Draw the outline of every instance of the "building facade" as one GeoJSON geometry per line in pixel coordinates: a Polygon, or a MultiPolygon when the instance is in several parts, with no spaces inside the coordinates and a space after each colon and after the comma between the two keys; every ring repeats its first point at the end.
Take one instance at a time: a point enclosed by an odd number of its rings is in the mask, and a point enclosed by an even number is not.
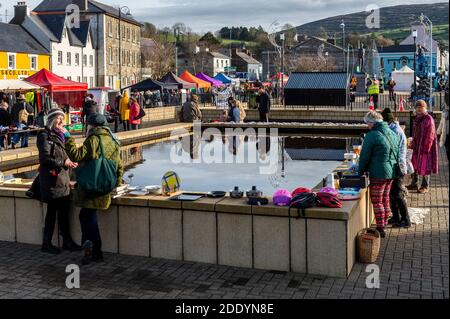
{"type": "Polygon", "coordinates": [[[141,80],[141,67],[140,32],[141,24],[123,10],[91,0],[61,0],[57,1],[49,0],[43,0],[33,11],[39,16],[43,16],[51,14],[64,14],[69,5],[75,5],[78,7],[81,21],[90,21],[90,27],[96,52],[95,56],[96,62],[96,86],[105,86],[117,89],[133,84],[141,80]]]}
{"type": "Polygon", "coordinates": [[[189,56],[180,55],[180,68],[188,71],[193,74],[198,74],[196,73],[202,72],[212,77],[216,76],[217,74],[226,72],[227,68],[231,66],[231,59],[223,54],[218,52],[210,52],[206,49],[205,51],[200,51],[193,55],[189,56]]]}
{"type": "Polygon", "coordinates": [[[43,46],[20,26],[4,23],[0,23],[0,37],[1,41],[0,50],[0,79],[24,79],[34,74],[41,69],[50,67],[50,54],[43,46]]]}

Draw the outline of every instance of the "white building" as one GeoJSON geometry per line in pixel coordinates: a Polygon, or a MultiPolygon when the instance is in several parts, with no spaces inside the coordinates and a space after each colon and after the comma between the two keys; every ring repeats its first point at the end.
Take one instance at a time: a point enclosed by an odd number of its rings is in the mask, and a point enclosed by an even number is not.
{"type": "Polygon", "coordinates": [[[37,15],[31,12],[25,2],[19,2],[15,7],[15,14],[10,23],[21,25],[27,31],[50,52],[51,58],[51,71],[57,75],[73,81],[87,83],[89,87],[94,87],[97,85],[96,76],[97,65],[94,39],[92,35],[90,20],[80,22],[79,28],[75,27],[69,28],[66,23],[66,15],[60,13],[41,15],[37,15]]]}

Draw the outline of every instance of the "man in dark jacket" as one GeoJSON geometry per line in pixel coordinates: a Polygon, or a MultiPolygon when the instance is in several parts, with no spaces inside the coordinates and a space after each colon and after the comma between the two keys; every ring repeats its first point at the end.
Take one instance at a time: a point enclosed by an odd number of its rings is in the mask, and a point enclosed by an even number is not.
{"type": "Polygon", "coordinates": [[[194,121],[201,121],[202,119],[202,114],[199,108],[198,103],[198,96],[196,95],[192,95],[191,97],[191,101],[184,103],[180,112],[180,121],[182,122],[186,122],[190,123],[194,121]]]}
{"type": "Polygon", "coordinates": [[[270,111],[271,105],[270,95],[264,89],[260,89],[259,92],[259,105],[260,121],[263,122],[269,122],[269,118],[268,116],[270,111]]]}
{"type": "Polygon", "coordinates": [[[65,114],[60,108],[52,108],[48,114],[48,124],[45,129],[38,134],[37,139],[37,145],[39,152],[39,162],[40,166],[39,170],[40,200],[48,204],[43,237],[42,251],[53,254],[59,253],[59,249],[52,245],[52,240],[56,219],[58,215],[58,223],[63,240],[63,249],[72,251],[77,250],[81,250],[81,247],[73,242],[70,232],[69,221],[70,199],[70,169],[78,167],[78,165],[70,160],[65,150],[65,136],[58,131],[64,124],[65,114]]]}
{"type": "MultiPolygon", "coordinates": [[[[27,125],[31,124],[30,118],[32,118],[32,114],[34,113],[34,109],[30,104],[26,102],[24,94],[20,94],[18,98],[16,103],[12,106],[11,111],[11,117],[12,123],[16,126],[19,131],[22,131],[27,125]],[[29,115],[26,121],[19,118],[22,110],[25,110],[29,115]]],[[[17,133],[12,136],[12,148],[16,148],[16,146],[21,139],[21,147],[28,147],[28,143],[29,133],[27,132],[25,133],[17,133]]]]}

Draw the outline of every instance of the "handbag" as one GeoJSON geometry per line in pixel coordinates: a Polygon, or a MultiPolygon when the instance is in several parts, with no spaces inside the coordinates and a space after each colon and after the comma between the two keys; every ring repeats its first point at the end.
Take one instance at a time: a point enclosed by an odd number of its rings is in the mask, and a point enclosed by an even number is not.
{"type": "Polygon", "coordinates": [[[146,113],[143,108],[144,107],[140,107],[139,113],[137,117],[134,118],[138,120],[141,119],[145,116],[146,116],[146,113]]]}
{"type": "Polygon", "coordinates": [[[105,157],[103,145],[101,139],[97,137],[99,141],[100,155],[98,159],[90,159],[82,166],[78,167],[75,171],[76,173],[78,186],[84,190],[87,196],[93,198],[103,196],[109,194],[117,185],[117,181],[116,162],[105,157]]]}
{"type": "Polygon", "coordinates": [[[31,186],[29,190],[27,190],[26,195],[28,197],[35,200],[42,201],[42,199],[40,187],[40,175],[38,174],[33,181],[31,186]]]}
{"type": "Polygon", "coordinates": [[[26,109],[26,103],[23,103],[23,108],[24,109],[20,110],[18,118],[19,118],[19,122],[24,124],[28,124],[28,118],[29,114],[27,110],[26,109]]]}

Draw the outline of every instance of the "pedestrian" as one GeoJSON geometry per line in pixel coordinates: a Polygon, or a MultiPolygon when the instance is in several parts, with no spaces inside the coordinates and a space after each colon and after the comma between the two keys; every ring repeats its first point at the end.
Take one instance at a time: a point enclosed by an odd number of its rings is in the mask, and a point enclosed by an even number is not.
{"type": "Polygon", "coordinates": [[[198,96],[196,95],[191,95],[191,100],[184,103],[179,114],[181,122],[185,122],[190,123],[194,121],[201,121],[202,119],[202,113],[198,105],[198,96]]]}
{"type": "Polygon", "coordinates": [[[412,161],[415,172],[412,176],[411,184],[407,186],[409,190],[416,190],[421,194],[429,192],[430,177],[431,173],[437,174],[438,170],[438,154],[437,137],[435,123],[433,117],[427,112],[427,103],[423,100],[418,100],[415,105],[416,116],[413,127],[413,142],[412,140],[413,156],[412,161]],[[419,188],[419,176],[423,177],[419,188]]]}
{"type": "Polygon", "coordinates": [[[395,81],[391,76],[387,84],[389,93],[389,100],[395,102],[395,89],[396,83],[395,81]]]}
{"type": "Polygon", "coordinates": [[[7,132],[12,123],[11,117],[8,109],[9,107],[6,98],[3,98],[0,104],[0,151],[8,147],[9,143],[9,136],[7,132]]]}
{"type": "Polygon", "coordinates": [[[396,134],[399,140],[399,153],[398,162],[401,173],[393,181],[390,193],[390,205],[392,213],[392,218],[387,222],[397,227],[402,227],[407,228],[411,226],[408,211],[406,198],[407,194],[407,190],[404,184],[404,179],[407,172],[407,139],[405,134],[398,121],[396,121],[390,108],[385,108],[382,113],[383,120],[388,123],[389,128],[396,134]]]}
{"type": "Polygon", "coordinates": [[[138,117],[140,113],[140,106],[136,98],[134,97],[131,98],[130,107],[130,118],[131,130],[136,130],[138,129],[140,124],[141,124],[141,120],[138,117]]]}
{"type": "Polygon", "coordinates": [[[240,110],[237,104],[237,101],[235,100],[233,100],[232,105],[232,107],[229,113],[229,120],[230,122],[239,123],[241,122],[240,114],[240,110]]]}
{"type": "Polygon", "coordinates": [[[60,108],[53,108],[48,113],[48,121],[46,127],[37,136],[37,146],[39,153],[39,176],[40,200],[47,204],[47,210],[43,235],[42,251],[52,254],[56,254],[61,253],[59,249],[52,245],[52,241],[56,219],[58,220],[58,225],[60,233],[63,239],[62,249],[72,251],[81,250],[81,246],[77,245],[72,239],[70,232],[69,219],[70,203],[70,175],[71,169],[78,167],[78,164],[73,162],[69,159],[65,149],[65,137],[62,131],[64,130],[65,114],[60,108]]]}
{"type": "Polygon", "coordinates": [[[372,99],[374,106],[375,111],[378,107],[378,102],[380,90],[379,83],[379,81],[375,79],[375,77],[371,78],[368,83],[368,91],[369,99],[372,99]]]}
{"type": "Polygon", "coordinates": [[[238,109],[239,109],[240,113],[240,122],[243,123],[246,117],[246,112],[241,102],[237,100],[235,100],[235,104],[238,109]]]}
{"type": "Polygon", "coordinates": [[[388,220],[391,212],[390,203],[390,191],[393,180],[396,178],[395,167],[399,153],[399,139],[383,120],[382,115],[375,111],[369,111],[364,118],[364,121],[368,126],[370,130],[365,137],[362,148],[359,163],[359,175],[363,175],[368,172],[370,180],[370,194],[375,214],[377,229],[380,233],[381,237],[385,238],[385,227],[388,223],[388,220]]]}
{"type": "Polygon", "coordinates": [[[93,94],[87,94],[86,96],[83,104],[81,116],[83,125],[83,136],[84,134],[85,136],[87,124],[86,126],[86,120],[90,115],[91,114],[98,111],[97,108],[97,104],[94,100],[94,98],[93,94]]]}
{"type": "Polygon", "coordinates": [[[129,131],[130,129],[130,121],[129,123],[130,115],[130,99],[128,93],[128,91],[125,91],[122,96],[120,100],[120,104],[119,111],[124,130],[125,131],[129,131]]]}
{"type": "Polygon", "coordinates": [[[271,106],[271,102],[270,97],[267,92],[263,89],[259,89],[259,104],[258,109],[259,107],[260,121],[263,122],[269,122],[269,114],[271,106]]]}
{"type": "MultiPolygon", "coordinates": [[[[24,94],[20,94],[16,102],[11,109],[11,116],[12,122],[19,132],[22,131],[32,122],[32,118],[34,111],[33,107],[28,103],[24,100],[26,99],[24,94]]],[[[19,133],[12,134],[12,149],[16,148],[16,146],[21,140],[21,147],[28,147],[29,132],[23,132],[19,133]]]]}
{"type": "MultiPolygon", "coordinates": [[[[102,115],[98,113],[93,113],[87,120],[88,128],[87,137],[81,147],[77,148],[75,140],[66,130],[63,130],[66,140],[65,148],[70,159],[75,162],[79,163],[81,170],[88,161],[99,158],[103,154],[108,160],[112,160],[116,166],[116,171],[117,181],[116,186],[120,186],[122,182],[123,168],[120,157],[120,143],[108,127],[106,118],[102,115]]],[[[81,227],[84,256],[82,260],[82,264],[88,264],[92,261],[103,261],[102,243],[97,220],[97,210],[106,210],[110,207],[111,201],[111,197],[110,193],[105,195],[97,196],[87,192],[77,184],[73,192],[73,199],[75,207],[82,207],[79,215],[81,227]]],[[[100,172],[92,171],[92,176],[96,176],[100,172]]]]}

